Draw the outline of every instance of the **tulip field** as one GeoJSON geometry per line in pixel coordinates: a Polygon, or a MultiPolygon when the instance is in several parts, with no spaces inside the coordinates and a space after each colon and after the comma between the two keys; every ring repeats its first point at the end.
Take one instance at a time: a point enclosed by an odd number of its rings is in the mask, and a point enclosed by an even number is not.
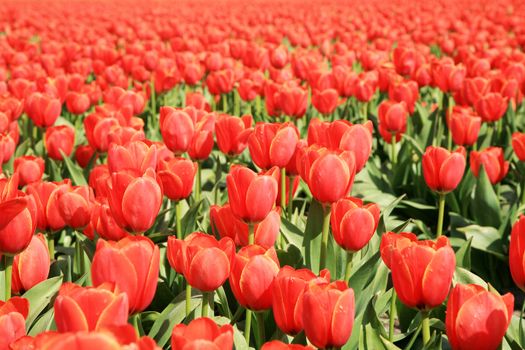
{"type": "Polygon", "coordinates": [[[303,349],[382,350],[525,350],[525,6],[522,0],[359,1],[353,0],[177,0],[5,0],[0,2],[0,335],[0,350],[299,350],[303,349]]]}

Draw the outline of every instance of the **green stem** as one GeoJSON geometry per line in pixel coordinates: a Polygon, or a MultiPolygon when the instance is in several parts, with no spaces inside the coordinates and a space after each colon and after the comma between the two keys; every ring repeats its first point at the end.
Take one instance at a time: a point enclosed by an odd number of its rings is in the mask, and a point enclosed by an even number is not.
{"type": "Polygon", "coordinates": [[[199,162],[197,162],[197,170],[195,188],[195,203],[199,203],[201,199],[201,163],[199,162]]]}
{"type": "Polygon", "coordinates": [[[213,302],[214,304],[213,297],[213,291],[209,292],[203,292],[202,295],[202,309],[201,316],[204,317],[208,317],[209,313],[208,311],[211,310],[211,311],[213,315],[213,302]]]}
{"type": "Polygon", "coordinates": [[[396,302],[397,296],[394,288],[392,286],[392,293],[390,302],[389,321],[389,341],[393,343],[394,331],[395,321],[397,309],[396,308],[396,302]]]}
{"type": "Polygon", "coordinates": [[[255,113],[257,117],[257,118],[261,118],[261,96],[259,95],[257,95],[255,99],[255,113]]]}
{"type": "Polygon", "coordinates": [[[251,311],[247,309],[246,311],[245,330],[244,329],[246,343],[248,344],[248,348],[250,343],[251,327],[252,315],[252,311],[251,311]]]}
{"type": "Polygon", "coordinates": [[[353,258],[355,254],[351,251],[347,251],[347,262],[345,272],[345,277],[344,281],[348,282],[350,278],[352,266],[353,266],[353,258]]]}
{"type": "Polygon", "coordinates": [[[233,90],[234,104],[234,116],[240,116],[240,112],[241,108],[240,99],[239,95],[236,89],[233,90]]]}
{"type": "Polygon", "coordinates": [[[222,108],[224,113],[227,113],[228,111],[228,106],[227,95],[223,94],[221,97],[222,101],[222,108]]]}
{"type": "Polygon", "coordinates": [[[405,349],[406,350],[410,350],[418,336],[421,331],[421,325],[418,326],[418,327],[413,334],[413,335],[410,340],[405,349]]]}
{"type": "Polygon", "coordinates": [[[324,212],[322,232],[322,238],[321,245],[320,258],[319,269],[321,270],[326,267],[326,262],[328,246],[329,235],[330,225],[330,221],[331,207],[327,204],[324,208],[324,212]]]}
{"type": "Polygon", "coordinates": [[[231,319],[230,324],[232,324],[232,325],[236,323],[244,311],[245,309],[241,306],[239,306],[236,311],[232,318],[231,319]]]}
{"type": "Polygon", "coordinates": [[[254,228],[254,224],[250,223],[248,223],[248,244],[250,244],[250,245],[255,243],[255,237],[254,228]]]}
{"type": "Polygon", "coordinates": [[[443,193],[439,193],[439,200],[438,198],[439,205],[438,203],[439,209],[438,215],[437,232],[436,237],[438,238],[442,235],[443,223],[444,219],[445,199],[445,194],[443,193]]]}
{"type": "Polygon", "coordinates": [[[397,162],[396,143],[397,142],[396,138],[396,134],[393,133],[391,137],[391,157],[392,167],[394,167],[397,162]]]}
{"type": "Polygon", "coordinates": [[[182,226],[182,220],[181,205],[181,200],[180,200],[175,203],[176,218],[176,224],[177,238],[179,239],[183,239],[182,226]]]}
{"type": "Polygon", "coordinates": [[[140,336],[141,335],[141,331],[139,325],[139,320],[140,314],[138,313],[131,316],[131,322],[137,334],[138,335],[140,336]]]}
{"type": "Polygon", "coordinates": [[[525,203],[525,176],[523,176],[521,192],[521,204],[524,205],[525,203]]]}
{"type": "Polygon", "coordinates": [[[280,199],[282,214],[284,214],[284,212],[286,205],[286,168],[283,167],[281,170],[281,176],[280,180],[281,197],[280,199]]]}
{"type": "Polygon", "coordinates": [[[55,252],[55,247],[53,234],[50,231],[47,235],[48,243],[48,247],[50,259],[50,261],[52,261],[54,260],[55,252]]]}
{"type": "Polygon", "coordinates": [[[258,335],[257,348],[261,348],[263,343],[265,342],[265,333],[264,316],[263,312],[257,312],[256,314],[258,329],[258,335]]]}
{"type": "Polygon", "coordinates": [[[523,331],[522,323],[525,310],[525,299],[524,299],[521,310],[519,322],[519,342],[520,344],[524,344],[523,331]]]}
{"type": "Polygon", "coordinates": [[[423,344],[426,345],[430,340],[430,328],[429,315],[428,311],[423,311],[421,312],[422,316],[422,326],[423,340],[423,344]]]}
{"type": "Polygon", "coordinates": [[[185,313],[186,317],[188,317],[191,311],[191,303],[192,289],[190,284],[186,282],[186,286],[185,293],[186,291],[185,298],[185,313]]]}
{"type": "Polygon", "coordinates": [[[153,79],[150,84],[151,88],[151,105],[152,117],[152,121],[155,121],[156,119],[156,98],[155,85],[153,79]]]}
{"type": "Polygon", "coordinates": [[[9,255],[4,255],[5,276],[5,301],[7,302],[11,297],[11,288],[12,272],[12,268],[14,257],[9,255]]]}
{"type": "MultiPolygon", "coordinates": [[[[288,217],[290,221],[293,213],[293,195],[294,197],[293,191],[294,177],[292,176],[290,176],[289,182],[289,186],[290,190],[289,191],[289,199],[287,208],[288,212],[288,217]]],[[[525,186],[525,181],[524,183],[524,188],[525,186]]]]}

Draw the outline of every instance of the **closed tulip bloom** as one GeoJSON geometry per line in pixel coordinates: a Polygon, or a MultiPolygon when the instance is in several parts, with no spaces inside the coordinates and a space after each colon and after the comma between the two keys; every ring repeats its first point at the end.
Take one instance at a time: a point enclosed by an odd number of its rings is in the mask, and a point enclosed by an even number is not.
{"type": "Polygon", "coordinates": [[[493,185],[501,181],[506,175],[509,169],[509,162],[505,161],[503,149],[498,147],[489,147],[481,151],[472,151],[470,155],[470,167],[474,176],[478,177],[481,165],[483,167],[490,181],[493,185]]]}
{"type": "Polygon", "coordinates": [[[30,243],[26,249],[19,254],[15,256],[13,264],[12,277],[12,285],[11,285],[13,293],[19,294],[30,289],[39,283],[47,279],[50,268],[50,257],[45,237],[41,233],[33,236],[30,243]]]}
{"type": "Polygon", "coordinates": [[[453,191],[459,184],[463,176],[466,164],[465,150],[462,146],[452,152],[451,152],[444,148],[440,147],[429,146],[423,155],[422,160],[423,174],[426,182],[429,188],[439,193],[447,193],[453,191]]]}
{"type": "Polygon", "coordinates": [[[371,121],[369,121],[362,124],[354,124],[345,132],[341,138],[339,146],[340,149],[346,151],[353,151],[355,159],[356,173],[360,172],[364,167],[368,160],[372,151],[372,144],[373,140],[372,136],[373,132],[373,125],[371,121]]]}
{"type": "Polygon", "coordinates": [[[386,266],[390,269],[392,264],[392,259],[393,251],[400,248],[408,245],[412,242],[417,241],[417,237],[415,234],[407,232],[396,233],[392,232],[385,232],[381,237],[380,247],[380,251],[381,257],[386,266]]]}
{"type": "Polygon", "coordinates": [[[405,102],[395,102],[388,100],[381,102],[378,108],[378,115],[380,128],[381,128],[388,133],[396,135],[401,134],[405,132],[406,128],[408,113],[405,102]]]}
{"type": "Polygon", "coordinates": [[[355,175],[355,158],[353,152],[344,151],[342,152],[333,152],[316,146],[312,146],[304,151],[301,161],[301,169],[300,171],[301,177],[307,184],[314,198],[321,203],[326,204],[331,204],[348,195],[352,187],[355,175]]]}
{"type": "Polygon", "coordinates": [[[267,250],[260,246],[256,245],[249,245],[240,249],[233,259],[232,269],[229,280],[232,291],[239,304],[251,310],[258,311],[268,309],[272,307],[272,291],[274,279],[278,273],[280,267],[276,252],[273,247],[267,250]]]}
{"type": "Polygon", "coordinates": [[[213,291],[220,287],[229,277],[231,268],[231,261],[235,252],[235,245],[232,239],[226,237],[218,241],[213,236],[199,232],[194,232],[186,237],[184,240],[180,240],[173,236],[168,238],[168,242],[167,257],[170,264],[175,271],[183,275],[191,286],[205,292],[213,291]]]}
{"type": "Polygon", "coordinates": [[[44,161],[41,157],[29,156],[22,156],[14,160],[14,171],[18,173],[20,178],[19,183],[20,186],[24,186],[27,184],[39,181],[42,177],[45,169],[45,165],[44,161]]]}
{"type": "MultiPolygon", "coordinates": [[[[279,272],[274,280],[272,294],[272,309],[277,326],[286,334],[293,335],[297,334],[303,330],[303,296],[305,289],[309,282],[317,277],[313,272],[307,269],[301,269],[295,270],[289,266],[284,266],[279,272]]],[[[322,270],[320,278],[325,278],[329,283],[330,279],[329,270],[322,270]]]]}
{"type": "Polygon", "coordinates": [[[65,283],[61,287],[54,304],[55,318],[58,332],[68,332],[91,331],[101,329],[105,327],[119,326],[127,324],[128,314],[128,296],[124,293],[116,293],[113,286],[109,283],[101,285],[97,287],[83,287],[70,283],[65,283]]]}
{"type": "Polygon", "coordinates": [[[17,143],[16,139],[18,136],[17,132],[13,133],[13,132],[6,133],[0,134],[0,164],[4,164],[10,161],[11,158],[14,154],[16,149],[17,143]]]}
{"type": "Polygon", "coordinates": [[[338,105],[339,95],[336,89],[329,88],[324,90],[314,90],[312,96],[312,105],[316,108],[319,113],[326,115],[330,114],[334,112],[338,105]]]}
{"type": "Polygon", "coordinates": [[[332,347],[342,347],[350,338],[354,322],[355,306],[355,299],[353,289],[349,288],[345,282],[341,281],[330,282],[324,279],[316,279],[311,281],[304,291],[303,302],[303,310],[308,310],[308,312],[303,312],[303,323],[305,335],[312,344],[317,347],[322,349],[332,347]]]}
{"type": "Polygon", "coordinates": [[[450,344],[453,350],[468,350],[472,349],[483,350],[490,350],[497,349],[501,343],[509,325],[513,314],[514,306],[514,297],[510,292],[502,296],[493,292],[485,290],[483,287],[473,284],[466,285],[458,284],[451,292],[448,300],[446,314],[446,333],[450,344]]]}
{"type": "Polygon", "coordinates": [[[308,104],[308,92],[303,88],[298,86],[290,87],[285,86],[279,90],[279,104],[282,109],[282,111],[285,115],[297,118],[303,117],[306,112],[308,104]]]}
{"type": "Polygon", "coordinates": [[[72,228],[81,230],[88,225],[91,219],[91,214],[93,209],[94,195],[93,190],[88,186],[75,186],[62,193],[62,192],[58,194],[58,211],[67,226],[72,228]]]}
{"type": "Polygon", "coordinates": [[[31,94],[25,103],[25,108],[26,112],[36,126],[45,128],[49,127],[53,125],[60,115],[61,111],[61,103],[59,99],[48,96],[48,95],[36,92],[36,93],[31,94]]]}
{"type": "Polygon", "coordinates": [[[249,114],[241,117],[232,116],[227,114],[220,114],[216,122],[215,128],[217,143],[220,151],[225,155],[234,156],[241,154],[248,145],[248,140],[253,130],[252,126],[252,118],[249,114]]]}
{"type": "Polygon", "coordinates": [[[350,198],[344,198],[334,203],[331,212],[331,223],[332,231],[335,241],[344,249],[348,251],[355,252],[363,248],[371,239],[377,227],[379,220],[380,210],[377,204],[373,203],[364,205],[361,199],[349,197],[350,198]]]}
{"type": "Polygon", "coordinates": [[[160,254],[159,249],[149,238],[142,236],[129,236],[117,242],[109,242],[102,239],[98,241],[91,269],[91,273],[93,285],[98,286],[104,283],[114,283],[117,289],[127,294],[129,302],[129,312],[132,313],[140,312],[147,308],[153,299],[157,286],[157,282],[159,271],[160,254]]]}
{"type": "Polygon", "coordinates": [[[37,211],[34,197],[18,191],[18,175],[16,172],[10,179],[0,179],[0,214],[0,245],[0,254],[4,254],[15,255],[27,248],[36,229],[37,211]]]}
{"type": "Polygon", "coordinates": [[[299,139],[299,133],[295,125],[288,123],[258,123],[248,141],[248,145],[251,157],[255,164],[262,169],[268,169],[274,166],[282,168],[286,166],[294,155],[295,149],[299,139]]]}
{"type": "Polygon", "coordinates": [[[509,265],[511,274],[515,284],[521,289],[525,290],[525,227],[525,216],[521,215],[517,221],[513,225],[510,237],[509,254],[509,265]]]}
{"type": "Polygon", "coordinates": [[[473,115],[462,113],[453,113],[449,116],[449,122],[448,122],[454,143],[461,146],[473,145],[477,140],[479,132],[481,125],[481,118],[473,115]]]}
{"type": "Polygon", "coordinates": [[[346,132],[348,132],[352,126],[351,122],[344,120],[337,120],[333,122],[324,122],[314,117],[311,121],[308,127],[307,140],[309,146],[316,145],[320,147],[324,147],[330,150],[340,150],[341,141],[346,132]]]}
{"type": "Polygon", "coordinates": [[[204,160],[208,158],[214,146],[214,142],[213,133],[214,135],[216,116],[212,113],[205,113],[202,111],[195,110],[195,113],[200,114],[196,119],[195,130],[192,140],[188,149],[188,154],[192,160],[204,160]]]}
{"type": "Polygon", "coordinates": [[[109,206],[106,202],[102,203],[96,203],[94,205],[92,212],[90,225],[82,232],[93,240],[95,231],[98,235],[98,236],[106,240],[117,241],[125,237],[129,236],[129,233],[123,229],[118,225],[113,217],[109,206]]]}
{"type": "Polygon", "coordinates": [[[186,158],[174,158],[167,161],[160,161],[157,168],[157,175],[162,185],[164,194],[170,199],[176,201],[187,198],[192,193],[195,176],[197,172],[197,164],[186,158]]]}
{"type": "Polygon", "coordinates": [[[173,329],[171,339],[171,345],[172,349],[188,350],[195,349],[224,350],[232,350],[233,346],[233,327],[229,324],[220,327],[210,318],[203,317],[203,318],[193,319],[188,325],[182,324],[176,325],[173,329]]]}
{"type": "Polygon", "coordinates": [[[67,156],[69,157],[73,151],[75,140],[75,131],[73,128],[66,125],[62,125],[60,126],[55,126],[47,128],[45,134],[44,138],[44,142],[47,154],[50,158],[57,160],[61,160],[64,158],[60,152],[61,151],[67,156]]]}
{"type": "Polygon", "coordinates": [[[512,136],[512,145],[514,152],[520,161],[525,161],[525,133],[514,132],[512,136]]]}
{"type": "Polygon", "coordinates": [[[10,344],[26,335],[25,322],[29,312],[29,301],[26,299],[18,297],[13,297],[6,301],[0,301],[0,349],[5,350],[10,349],[10,344]]]}
{"type": "Polygon", "coordinates": [[[162,191],[156,180],[154,169],[148,168],[142,177],[129,171],[113,173],[109,182],[109,204],[116,222],[122,227],[131,232],[144,232],[152,226],[159,212],[162,202],[162,191]]]}
{"type": "Polygon", "coordinates": [[[262,221],[270,212],[273,208],[277,197],[278,187],[279,172],[277,168],[272,169],[264,175],[259,175],[244,166],[234,165],[230,169],[229,173],[226,177],[226,181],[230,206],[234,215],[248,223],[256,223],[262,221]],[[252,204],[257,203],[257,205],[252,204]]]}
{"type": "Polygon", "coordinates": [[[163,139],[167,147],[177,155],[180,155],[186,152],[190,146],[195,130],[194,120],[185,111],[166,106],[160,108],[160,128],[163,139]]]}
{"type": "Polygon", "coordinates": [[[446,299],[451,285],[456,263],[454,252],[447,237],[442,236],[435,241],[404,241],[405,246],[399,244],[391,250],[391,256],[390,267],[392,274],[393,284],[399,298],[406,306],[419,309],[426,310],[439,306],[446,299]]]}
{"type": "Polygon", "coordinates": [[[476,102],[475,107],[476,111],[484,121],[489,123],[497,121],[503,117],[507,109],[508,105],[508,99],[504,97],[499,93],[488,93],[484,95],[476,102]]]}
{"type": "Polygon", "coordinates": [[[308,346],[297,344],[287,344],[277,340],[273,340],[264,344],[261,348],[261,350],[313,350],[312,346],[308,346]]]}
{"type": "Polygon", "coordinates": [[[108,153],[107,162],[110,173],[126,170],[134,170],[142,174],[149,168],[155,169],[157,162],[157,146],[153,145],[149,146],[145,143],[141,141],[133,141],[123,146],[115,144],[110,145],[108,153]]]}
{"type": "Polygon", "coordinates": [[[91,102],[88,94],[71,91],[66,96],[66,106],[69,112],[73,114],[78,115],[85,113],[89,109],[91,102]]]}
{"type": "Polygon", "coordinates": [[[71,186],[69,180],[65,180],[61,182],[49,182],[45,181],[32,183],[27,186],[26,190],[27,194],[32,196],[35,200],[36,208],[36,223],[37,227],[40,231],[53,230],[57,230],[64,227],[65,223],[60,214],[58,208],[58,202],[56,197],[60,193],[64,192],[71,186]]]}
{"type": "MultiPolygon", "coordinates": [[[[222,237],[229,237],[234,240],[235,244],[242,247],[248,245],[248,239],[249,231],[248,224],[236,217],[233,213],[229,204],[221,206],[213,205],[210,208],[210,219],[213,233],[222,237]]],[[[267,249],[274,245],[280,230],[281,217],[279,211],[274,209],[260,222],[254,225],[254,234],[255,244],[259,245],[267,249]]]]}

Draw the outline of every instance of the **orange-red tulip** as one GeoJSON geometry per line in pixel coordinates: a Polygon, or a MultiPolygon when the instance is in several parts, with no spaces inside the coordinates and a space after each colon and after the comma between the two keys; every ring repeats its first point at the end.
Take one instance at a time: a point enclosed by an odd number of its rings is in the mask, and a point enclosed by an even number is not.
{"type": "Polygon", "coordinates": [[[524,162],[525,160],[525,133],[521,133],[517,132],[512,135],[512,145],[514,152],[520,161],[524,162]]]}
{"type": "Polygon", "coordinates": [[[47,279],[50,268],[50,258],[47,243],[45,238],[41,233],[33,236],[30,243],[26,249],[14,257],[12,273],[12,284],[11,286],[13,293],[19,294],[23,291],[27,291],[39,283],[47,279]]]}
{"type": "Polygon", "coordinates": [[[296,127],[290,123],[258,123],[255,127],[253,132],[249,138],[248,143],[248,147],[253,161],[260,169],[268,169],[274,166],[282,168],[286,166],[294,155],[295,149],[299,139],[299,133],[296,127]]]}
{"type": "Polygon", "coordinates": [[[511,274],[515,284],[521,289],[525,291],[525,220],[525,216],[521,215],[517,221],[513,225],[510,237],[509,254],[509,265],[511,274]]]}
{"type": "Polygon", "coordinates": [[[179,349],[183,350],[198,349],[221,350],[232,350],[233,346],[233,327],[228,324],[219,327],[212,319],[204,317],[193,320],[187,325],[183,324],[179,324],[174,327],[172,332],[171,343],[172,349],[179,349]]]}
{"type": "Polygon", "coordinates": [[[18,297],[12,297],[6,302],[0,300],[0,349],[4,350],[8,350],[11,343],[26,335],[25,323],[25,319],[28,315],[29,311],[29,301],[26,299],[18,297]]]}
{"type": "Polygon", "coordinates": [[[503,178],[507,175],[509,168],[509,162],[505,161],[503,149],[498,147],[489,147],[481,151],[472,151],[470,155],[470,167],[474,176],[478,177],[481,165],[483,167],[490,181],[493,185],[503,180],[503,178]]]}
{"type": "Polygon", "coordinates": [[[444,148],[440,147],[429,146],[423,155],[422,160],[423,174],[426,182],[429,188],[439,193],[447,193],[453,191],[459,184],[463,176],[466,164],[465,150],[462,146],[452,152],[451,152],[444,148]]]}
{"type": "Polygon", "coordinates": [[[191,193],[193,189],[194,181],[198,166],[197,164],[186,158],[173,158],[166,161],[161,160],[158,165],[157,174],[159,179],[162,184],[163,192],[169,199],[177,201],[188,197],[191,193]]]}
{"type": "Polygon", "coordinates": [[[149,168],[155,169],[157,164],[157,150],[156,145],[149,146],[145,143],[141,141],[134,141],[122,146],[115,144],[111,144],[109,148],[107,162],[110,173],[126,170],[133,170],[142,174],[149,168]]]}
{"type": "Polygon", "coordinates": [[[234,156],[241,154],[248,145],[248,140],[253,130],[252,126],[252,118],[249,114],[241,117],[232,116],[227,114],[220,114],[216,122],[215,128],[217,144],[221,152],[225,154],[225,155],[234,156]]]}
{"type": "Polygon", "coordinates": [[[14,160],[14,171],[19,173],[20,178],[19,183],[20,186],[24,186],[27,184],[39,181],[42,177],[44,172],[45,166],[44,160],[40,157],[30,156],[22,156],[14,160]]]}
{"type": "Polygon", "coordinates": [[[70,156],[73,150],[75,141],[75,130],[71,127],[64,125],[59,126],[55,126],[47,128],[45,133],[44,142],[47,153],[50,158],[57,160],[61,160],[64,158],[60,152],[61,150],[66,156],[70,156]]]}
{"type": "Polygon", "coordinates": [[[264,344],[261,348],[261,350],[312,350],[314,349],[310,346],[306,346],[298,344],[287,344],[277,340],[273,340],[264,344]]]}

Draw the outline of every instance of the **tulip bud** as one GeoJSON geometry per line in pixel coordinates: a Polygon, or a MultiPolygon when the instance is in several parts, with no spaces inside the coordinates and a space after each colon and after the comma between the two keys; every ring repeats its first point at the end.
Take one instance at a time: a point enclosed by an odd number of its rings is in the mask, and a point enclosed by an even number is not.
{"type": "Polygon", "coordinates": [[[466,163],[465,154],[465,149],[460,147],[452,153],[444,148],[428,146],[422,158],[423,174],[426,182],[429,188],[439,193],[447,193],[453,191],[459,184],[463,176],[466,163]]]}
{"type": "Polygon", "coordinates": [[[310,346],[306,346],[298,344],[287,344],[277,340],[273,340],[264,344],[261,348],[261,350],[312,350],[314,349],[310,346]]]}
{"type": "Polygon", "coordinates": [[[477,141],[478,135],[481,125],[481,118],[467,113],[455,112],[453,111],[449,118],[448,124],[451,132],[454,143],[461,146],[469,145],[473,145],[477,141]]]}
{"type": "Polygon", "coordinates": [[[179,155],[186,152],[190,146],[194,133],[195,128],[194,121],[185,111],[165,106],[160,108],[160,128],[163,139],[167,147],[177,155],[179,155]]]}
{"type": "Polygon", "coordinates": [[[80,115],[84,113],[89,109],[91,102],[89,97],[87,94],[70,91],[66,96],[66,106],[69,112],[76,115],[80,115]]]}
{"type": "Polygon", "coordinates": [[[405,132],[406,128],[408,113],[405,102],[396,103],[392,101],[386,100],[381,103],[378,108],[379,126],[381,134],[385,140],[389,142],[391,139],[384,136],[389,134],[392,138],[392,133],[396,138],[400,137],[405,132]]]}

